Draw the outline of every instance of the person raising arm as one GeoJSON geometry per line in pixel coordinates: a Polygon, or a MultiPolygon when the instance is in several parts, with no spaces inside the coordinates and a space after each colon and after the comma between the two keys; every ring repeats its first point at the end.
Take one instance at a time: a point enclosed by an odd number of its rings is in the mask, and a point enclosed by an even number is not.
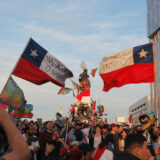
{"type": "Polygon", "coordinates": [[[12,122],[12,121],[5,110],[2,108],[0,108],[0,125],[4,130],[7,136],[9,145],[12,150],[12,152],[4,154],[1,158],[0,156],[0,160],[30,160],[31,156],[31,154],[27,145],[24,139],[19,131],[16,127],[12,122]]]}

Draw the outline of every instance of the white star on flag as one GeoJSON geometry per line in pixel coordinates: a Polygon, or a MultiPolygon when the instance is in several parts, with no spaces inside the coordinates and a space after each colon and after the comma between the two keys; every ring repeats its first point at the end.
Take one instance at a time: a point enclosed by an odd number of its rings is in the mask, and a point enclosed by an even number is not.
{"type": "Polygon", "coordinates": [[[31,52],[30,56],[33,56],[35,58],[38,56],[37,51],[38,50],[33,50],[35,51],[31,50],[31,52]]]}

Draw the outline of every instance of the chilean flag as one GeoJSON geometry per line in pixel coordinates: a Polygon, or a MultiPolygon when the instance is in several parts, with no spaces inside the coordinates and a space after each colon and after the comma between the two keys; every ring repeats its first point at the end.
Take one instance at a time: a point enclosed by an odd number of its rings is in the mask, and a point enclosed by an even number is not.
{"type": "Polygon", "coordinates": [[[73,77],[73,73],[58,60],[53,56],[51,54],[32,39],[30,37],[30,39],[17,64],[13,72],[11,73],[14,75],[24,79],[35,84],[40,85],[50,81],[55,84],[59,86],[64,87],[65,82],[66,78],[68,78],[73,77]]]}
{"type": "Polygon", "coordinates": [[[128,49],[125,50],[114,54],[109,56],[104,57],[100,65],[100,75],[104,82],[103,92],[104,91],[109,91],[111,88],[116,87],[120,87],[127,84],[142,83],[150,83],[154,82],[154,69],[153,56],[153,52],[152,43],[148,43],[143,45],[128,49]]]}

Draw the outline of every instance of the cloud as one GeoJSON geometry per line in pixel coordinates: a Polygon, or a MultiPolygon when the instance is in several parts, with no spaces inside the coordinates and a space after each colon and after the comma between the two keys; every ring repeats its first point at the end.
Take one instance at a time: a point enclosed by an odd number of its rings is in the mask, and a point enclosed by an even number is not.
{"type": "MultiPolygon", "coordinates": [[[[98,0],[87,0],[77,1],[73,0],[67,1],[49,1],[51,0],[40,1],[37,5],[37,1],[24,1],[16,0],[12,2],[6,1],[0,2],[1,24],[1,35],[0,42],[1,46],[0,51],[0,65],[1,69],[0,80],[1,84],[5,83],[10,73],[17,61],[26,44],[29,37],[33,37],[37,42],[45,48],[52,54],[65,64],[68,68],[72,70],[75,76],[73,79],[77,82],[79,75],[82,71],[80,64],[83,59],[87,63],[89,70],[98,66],[104,56],[138,45],[148,42],[146,35],[146,29],[144,29],[145,19],[142,10],[135,10],[135,8],[131,8],[131,10],[116,10],[116,6],[113,11],[112,3],[104,0],[96,1],[98,0]]],[[[59,87],[51,83],[49,83],[39,86],[33,84],[19,78],[14,77],[18,85],[24,90],[28,103],[32,103],[34,106],[35,117],[43,117],[47,120],[51,119],[59,109],[59,107],[63,107],[64,112],[66,115],[70,106],[75,100],[71,93],[65,96],[57,95],[59,87]]],[[[128,106],[145,95],[149,93],[149,85],[129,85],[119,88],[112,89],[109,93],[102,92],[103,82],[97,73],[95,78],[90,77],[92,88],[92,96],[98,101],[100,96],[100,102],[104,105],[110,121],[115,121],[115,115],[121,114],[128,115],[128,106]]],[[[66,80],[66,86],[72,87],[70,80],[66,80]]]]}
{"type": "MultiPolygon", "coordinates": [[[[31,22],[33,23],[26,24],[22,24],[22,27],[21,32],[28,34],[29,33],[32,35],[41,39],[40,37],[43,37],[43,39],[47,39],[53,44],[54,48],[54,50],[59,49],[63,47],[64,48],[65,47],[67,52],[71,52],[70,56],[74,52],[77,54],[77,58],[80,55],[90,54],[91,57],[94,57],[96,55],[100,55],[102,56],[106,54],[106,53],[110,54],[117,51],[131,47],[135,45],[143,44],[143,43],[147,42],[147,38],[146,38],[142,35],[135,35],[130,34],[130,35],[126,34],[120,35],[119,33],[115,33],[114,29],[113,27],[112,32],[103,26],[107,26],[106,24],[102,24],[98,33],[94,33],[87,35],[74,35],[70,33],[65,33],[65,32],[53,27],[48,27],[40,25],[35,22],[31,22]]],[[[65,53],[63,50],[63,54],[65,53]]]]}

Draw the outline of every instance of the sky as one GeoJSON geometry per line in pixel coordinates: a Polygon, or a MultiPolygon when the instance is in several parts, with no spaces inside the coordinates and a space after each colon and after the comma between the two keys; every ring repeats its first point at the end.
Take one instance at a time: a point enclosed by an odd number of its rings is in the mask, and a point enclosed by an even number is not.
{"type": "MultiPolygon", "coordinates": [[[[32,38],[68,67],[74,74],[73,80],[78,83],[78,78],[82,70],[80,66],[82,60],[85,61],[88,67],[88,73],[92,69],[98,67],[101,62],[103,57],[128,48],[148,43],[147,33],[146,0],[136,0],[132,1],[128,0],[56,0],[11,0],[0,0],[0,90],[2,90],[8,78],[19,58],[30,37],[32,38]]],[[[120,88],[114,88],[107,92],[102,92],[103,82],[98,73],[97,73],[94,79],[90,74],[91,88],[91,97],[99,104],[104,105],[105,109],[104,112],[108,114],[107,118],[109,123],[116,122],[116,116],[124,116],[128,117],[129,106],[150,93],[150,84],[142,84],[126,85],[120,88]]],[[[24,92],[28,104],[33,104],[34,108],[34,119],[38,118],[42,118],[45,120],[55,119],[55,115],[62,106],[64,117],[67,113],[70,107],[75,101],[72,93],[65,95],[58,95],[59,87],[50,82],[39,86],[14,76],[13,77],[16,82],[24,92]]],[[[66,87],[72,88],[71,80],[65,80],[66,87]]]]}

